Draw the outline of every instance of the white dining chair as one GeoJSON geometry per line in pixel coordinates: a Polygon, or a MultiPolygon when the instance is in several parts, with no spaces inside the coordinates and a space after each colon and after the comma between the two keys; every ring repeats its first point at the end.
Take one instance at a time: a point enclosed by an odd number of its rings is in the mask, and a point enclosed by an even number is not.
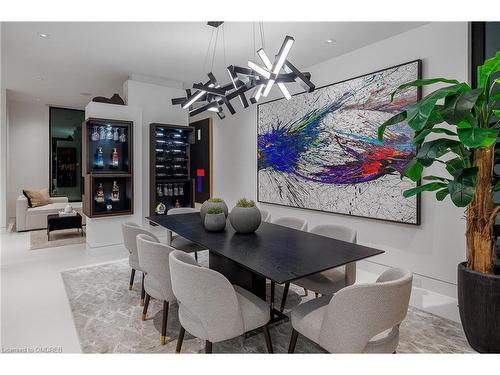
{"type": "Polygon", "coordinates": [[[269,307],[266,302],[245,289],[230,283],[225,276],[213,270],[199,266],[192,257],[181,251],[173,251],[170,255],[170,271],[173,291],[179,306],[179,319],[181,326],[176,351],[180,353],[185,331],[198,338],[205,340],[205,353],[212,353],[212,344],[237,337],[247,332],[262,328],[265,338],[268,352],[273,353],[272,345],[267,324],[270,319],[269,307]]]}
{"type": "MultiPolygon", "coordinates": [[[[328,270],[318,273],[293,281],[293,284],[321,295],[331,295],[335,293],[339,290],[347,286],[354,284],[356,280],[356,263],[352,262],[344,266],[328,270]]],[[[356,243],[356,230],[345,226],[325,224],[313,227],[309,232],[316,234],[351,243],[356,243]]],[[[284,310],[286,298],[282,299],[281,311],[284,310]]],[[[285,284],[286,291],[288,289],[285,284]]]]}
{"type": "MultiPolygon", "coordinates": [[[[198,260],[198,256],[197,252],[207,250],[207,249],[179,235],[174,233],[170,230],[167,230],[167,244],[179,250],[189,253],[194,253],[195,259],[198,260]]],[[[171,215],[191,213],[199,213],[198,209],[187,207],[182,207],[180,208],[173,208],[167,211],[167,215],[171,215]]]]}
{"type": "Polygon", "coordinates": [[[292,332],[288,353],[294,352],[299,333],[331,353],[395,353],[399,342],[399,326],[406,316],[408,308],[412,284],[412,275],[409,271],[394,268],[388,270],[381,274],[375,283],[352,285],[342,289],[332,296],[324,296],[304,303],[293,309],[291,314],[292,332]]]}
{"type": "Polygon", "coordinates": [[[129,290],[132,290],[134,280],[136,271],[142,272],[141,294],[140,303],[141,306],[144,305],[145,294],[144,283],[144,272],[139,263],[137,248],[137,243],[136,239],[137,235],[141,234],[145,234],[159,241],[157,237],[153,234],[147,230],[137,224],[133,222],[127,222],[122,224],[122,231],[124,243],[125,248],[129,251],[129,264],[131,268],[131,274],[129,284],[129,290]]]}
{"type": "Polygon", "coordinates": [[[282,217],[277,219],[276,219],[271,223],[294,229],[305,231],[307,230],[307,221],[303,219],[294,217],[282,217]]]}
{"type": "Polygon", "coordinates": [[[169,254],[176,249],[161,243],[157,239],[145,234],[139,234],[137,237],[137,246],[140,266],[145,272],[144,286],[146,294],[142,317],[142,320],[146,320],[147,312],[151,297],[163,302],[163,314],[160,341],[161,345],[165,345],[166,341],[166,337],[169,303],[175,301],[175,297],[172,290],[169,263],[169,254]]]}

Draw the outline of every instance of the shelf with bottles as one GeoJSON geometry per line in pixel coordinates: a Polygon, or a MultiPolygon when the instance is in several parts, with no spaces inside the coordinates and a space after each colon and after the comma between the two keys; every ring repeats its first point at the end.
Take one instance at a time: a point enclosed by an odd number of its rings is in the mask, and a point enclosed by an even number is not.
{"type": "Polygon", "coordinates": [[[193,180],[186,180],[182,182],[157,183],[155,188],[153,203],[154,201],[154,213],[160,215],[165,214],[169,209],[177,207],[193,207],[193,180]]]}
{"type": "Polygon", "coordinates": [[[86,153],[85,173],[99,174],[104,173],[131,173],[131,151],[132,141],[131,122],[113,120],[97,119],[88,119],[85,127],[86,153]]]}
{"type": "Polygon", "coordinates": [[[86,192],[91,199],[86,201],[90,204],[86,209],[85,214],[90,217],[120,215],[133,213],[132,184],[131,177],[103,176],[90,176],[88,181],[86,181],[86,192]]]}

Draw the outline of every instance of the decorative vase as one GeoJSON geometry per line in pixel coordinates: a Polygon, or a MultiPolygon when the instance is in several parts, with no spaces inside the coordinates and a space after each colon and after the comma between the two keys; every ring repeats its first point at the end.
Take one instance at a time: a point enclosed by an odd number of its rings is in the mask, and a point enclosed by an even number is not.
{"type": "Polygon", "coordinates": [[[205,216],[204,221],[204,226],[207,231],[216,232],[218,232],[224,230],[226,225],[226,217],[224,213],[216,214],[211,214],[207,213],[205,216]]]}
{"type": "Polygon", "coordinates": [[[220,202],[211,202],[207,200],[202,204],[202,205],[200,209],[200,214],[202,222],[204,222],[205,218],[206,213],[207,214],[209,208],[213,207],[217,207],[222,209],[226,218],[228,217],[228,208],[225,202],[224,201],[220,202]]]}
{"type": "Polygon", "coordinates": [[[236,232],[244,234],[251,233],[256,231],[260,225],[262,220],[260,210],[256,207],[234,207],[229,215],[229,219],[231,224],[236,232]]]}
{"type": "Polygon", "coordinates": [[[475,271],[466,268],[466,262],[458,264],[458,276],[457,281],[458,301],[460,316],[463,328],[468,341],[472,348],[481,353],[500,353],[500,275],[485,274],[475,271]]]}

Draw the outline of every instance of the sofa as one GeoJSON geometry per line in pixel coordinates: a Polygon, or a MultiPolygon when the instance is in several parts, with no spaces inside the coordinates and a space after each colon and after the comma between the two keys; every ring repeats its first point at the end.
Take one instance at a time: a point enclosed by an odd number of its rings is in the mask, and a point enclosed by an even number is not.
{"type": "MultiPolygon", "coordinates": [[[[17,199],[16,204],[16,231],[25,231],[37,229],[43,229],[47,227],[47,216],[51,214],[56,214],[64,209],[68,203],[68,197],[51,197],[49,204],[43,206],[30,208],[28,205],[28,200],[24,195],[20,195],[17,199]]],[[[73,209],[82,215],[83,219],[82,221],[85,222],[85,217],[82,213],[82,202],[71,202],[73,209]]]]}

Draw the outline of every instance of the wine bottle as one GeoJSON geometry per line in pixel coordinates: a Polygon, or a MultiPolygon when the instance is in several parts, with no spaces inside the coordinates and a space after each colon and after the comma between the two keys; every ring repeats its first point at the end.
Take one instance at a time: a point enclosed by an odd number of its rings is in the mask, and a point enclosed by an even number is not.
{"type": "Polygon", "coordinates": [[[100,183],[96,190],[95,201],[100,203],[104,202],[104,192],[103,188],[102,183],[100,183]]]}
{"type": "Polygon", "coordinates": [[[117,148],[113,148],[113,150],[111,160],[111,167],[116,168],[120,167],[119,166],[119,157],[118,153],[117,148]]]}
{"type": "Polygon", "coordinates": [[[95,155],[95,167],[98,168],[102,168],[104,167],[104,163],[102,147],[100,146],[99,146],[95,155]]]}
{"type": "Polygon", "coordinates": [[[119,188],[116,182],[117,181],[113,181],[112,192],[112,196],[111,200],[114,201],[119,201],[119,188]]]}

